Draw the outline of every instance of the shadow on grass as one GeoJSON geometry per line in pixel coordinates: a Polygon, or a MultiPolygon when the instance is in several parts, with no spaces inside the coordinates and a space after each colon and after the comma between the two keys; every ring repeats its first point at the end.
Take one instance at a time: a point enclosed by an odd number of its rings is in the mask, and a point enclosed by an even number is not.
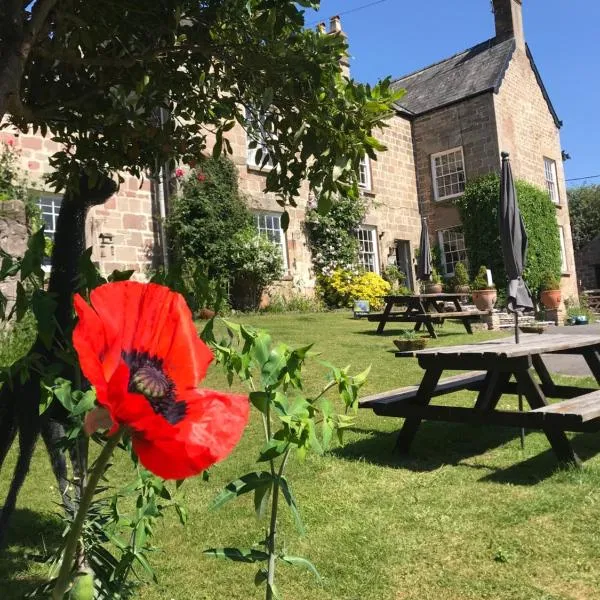
{"type": "MultiPolygon", "coordinates": [[[[483,476],[480,481],[486,482],[509,483],[515,485],[532,485],[551,476],[561,468],[554,453],[548,444],[548,449],[526,460],[520,460],[519,455],[515,453],[515,463],[507,468],[495,467],[461,462],[466,459],[475,457],[516,439],[520,435],[517,429],[502,427],[481,427],[465,424],[458,424],[431,422],[423,422],[412,445],[410,454],[401,454],[394,450],[398,431],[388,432],[372,429],[355,428],[350,431],[369,437],[350,443],[333,451],[335,455],[345,460],[358,461],[363,460],[373,464],[418,472],[428,472],[433,471],[445,465],[459,465],[468,468],[494,471],[483,476]]],[[[584,462],[600,452],[600,436],[591,434],[581,434],[574,437],[572,441],[574,449],[584,462]]]]}
{"type": "Polygon", "coordinates": [[[6,600],[25,598],[26,594],[44,581],[41,577],[29,576],[24,573],[28,568],[32,562],[44,562],[46,558],[46,552],[56,547],[61,537],[62,527],[60,520],[55,516],[26,509],[17,509],[13,514],[8,531],[6,547],[0,550],[0,582],[2,582],[2,590],[0,597],[6,600]],[[20,573],[24,574],[20,578],[16,578],[20,573]]]}
{"type": "MultiPolygon", "coordinates": [[[[558,463],[556,455],[548,443],[548,448],[543,452],[525,460],[517,462],[506,469],[489,474],[482,478],[482,481],[486,481],[524,485],[533,485],[566,467],[558,463]]],[[[583,463],[600,453],[600,435],[587,433],[574,436],[571,441],[573,448],[583,463]]],[[[572,468],[567,465],[566,468],[572,468]]]]}
{"type": "Polygon", "coordinates": [[[348,460],[365,460],[371,463],[383,466],[408,469],[417,472],[429,472],[447,464],[456,465],[466,458],[475,456],[506,443],[518,435],[514,430],[504,428],[486,427],[484,432],[480,427],[469,425],[433,422],[423,422],[415,438],[409,455],[398,453],[395,448],[398,431],[388,432],[372,429],[356,428],[349,430],[369,437],[349,443],[333,451],[339,457],[348,460]]]}

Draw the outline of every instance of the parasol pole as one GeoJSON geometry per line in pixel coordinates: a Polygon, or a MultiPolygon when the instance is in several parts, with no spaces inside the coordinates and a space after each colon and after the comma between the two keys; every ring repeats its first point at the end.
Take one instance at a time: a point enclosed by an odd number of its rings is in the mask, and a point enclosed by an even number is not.
{"type": "MultiPolygon", "coordinates": [[[[515,320],[515,341],[518,345],[520,343],[519,320],[519,311],[515,310],[514,314],[515,320]]],[[[519,412],[523,412],[523,400],[519,385],[517,380],[518,400],[518,408],[519,412]]],[[[523,427],[520,430],[520,435],[521,449],[524,450],[525,440],[525,431],[523,427]]]]}

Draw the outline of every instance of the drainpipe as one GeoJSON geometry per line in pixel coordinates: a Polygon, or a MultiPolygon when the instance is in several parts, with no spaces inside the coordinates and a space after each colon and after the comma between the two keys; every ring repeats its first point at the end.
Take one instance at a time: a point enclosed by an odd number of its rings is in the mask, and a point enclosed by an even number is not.
{"type": "MultiPolygon", "coordinates": [[[[169,260],[167,240],[167,234],[165,226],[166,214],[166,207],[169,197],[168,181],[167,177],[168,169],[167,164],[159,165],[158,161],[156,162],[157,184],[157,196],[160,220],[159,227],[159,232],[161,241],[163,265],[166,272],[169,268],[169,260]]],[[[161,107],[159,110],[159,120],[161,129],[163,128],[168,119],[167,111],[161,107]]]]}

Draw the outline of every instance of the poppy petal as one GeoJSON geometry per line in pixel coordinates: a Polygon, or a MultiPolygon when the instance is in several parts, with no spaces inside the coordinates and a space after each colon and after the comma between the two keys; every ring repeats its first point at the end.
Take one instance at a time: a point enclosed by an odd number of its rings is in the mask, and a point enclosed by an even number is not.
{"type": "Polygon", "coordinates": [[[149,439],[143,435],[133,435],[133,447],[141,462],[146,468],[164,479],[182,479],[199,473],[229,455],[240,439],[248,420],[249,404],[247,397],[238,395],[231,395],[209,390],[196,390],[188,392],[185,399],[188,409],[185,419],[176,426],[177,432],[175,436],[149,439]]]}
{"type": "Polygon", "coordinates": [[[73,343],[78,355],[81,369],[90,383],[101,393],[106,388],[106,381],[103,371],[101,359],[106,349],[105,333],[103,323],[95,312],[78,293],[74,295],[74,307],[78,317],[78,323],[73,332],[73,343]]]}

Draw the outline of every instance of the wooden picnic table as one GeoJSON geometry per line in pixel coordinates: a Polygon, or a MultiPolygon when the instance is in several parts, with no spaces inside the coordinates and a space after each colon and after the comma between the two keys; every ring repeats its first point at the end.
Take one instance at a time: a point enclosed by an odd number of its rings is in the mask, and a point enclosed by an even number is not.
{"type": "Polygon", "coordinates": [[[384,295],[385,307],[382,313],[369,315],[368,320],[379,322],[377,333],[382,333],[387,322],[415,322],[414,330],[419,331],[424,324],[432,338],[438,338],[433,325],[448,319],[460,320],[468,333],[472,334],[471,322],[478,321],[481,316],[489,313],[478,311],[466,311],[460,303],[465,294],[451,293],[440,293],[436,294],[396,295],[384,295]],[[445,302],[451,302],[454,306],[454,311],[445,311],[445,302]],[[403,310],[397,311],[393,310],[395,306],[404,306],[403,310]]]}
{"type": "Polygon", "coordinates": [[[420,385],[377,394],[361,399],[359,404],[360,408],[371,408],[378,415],[405,417],[397,442],[397,450],[407,453],[423,419],[453,422],[501,425],[543,430],[559,461],[579,464],[579,460],[564,431],[600,431],[600,390],[555,384],[543,360],[543,354],[578,354],[584,357],[593,375],[600,387],[600,338],[596,335],[579,335],[557,334],[547,335],[525,334],[518,345],[511,337],[475,344],[436,348],[411,352],[396,352],[397,357],[415,357],[425,372],[420,385]],[[433,397],[467,389],[479,392],[474,405],[469,407],[430,404],[433,397]],[[523,394],[531,410],[523,412],[497,409],[497,405],[503,394],[523,394]],[[439,381],[445,370],[470,371],[465,374],[455,375],[439,381]],[[549,397],[564,400],[551,405],[548,401],[549,397]],[[533,375],[538,374],[539,383],[533,375]]]}

